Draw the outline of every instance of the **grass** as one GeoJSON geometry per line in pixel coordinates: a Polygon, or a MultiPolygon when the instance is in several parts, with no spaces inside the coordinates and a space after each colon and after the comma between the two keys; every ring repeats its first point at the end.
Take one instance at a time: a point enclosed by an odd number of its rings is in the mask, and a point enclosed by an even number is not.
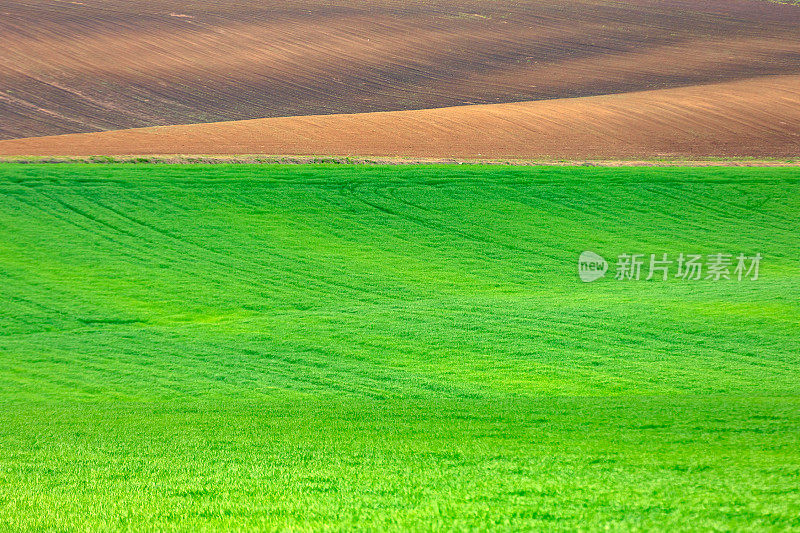
{"type": "Polygon", "coordinates": [[[441,166],[71,164],[32,165],[0,164],[0,490],[0,527],[9,530],[485,530],[783,530],[800,528],[800,244],[800,168],[634,168],[441,166]],[[588,248],[612,260],[620,253],[760,253],[764,255],[759,281],[599,281],[584,285],[577,277],[577,256],[588,248]]]}

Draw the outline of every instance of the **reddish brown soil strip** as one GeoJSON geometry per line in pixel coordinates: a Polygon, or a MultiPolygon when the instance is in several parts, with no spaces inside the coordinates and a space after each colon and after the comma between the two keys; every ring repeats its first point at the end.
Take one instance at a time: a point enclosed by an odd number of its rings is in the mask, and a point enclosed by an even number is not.
{"type": "Polygon", "coordinates": [[[655,159],[645,160],[576,160],[462,159],[368,158],[292,156],[269,156],[257,155],[223,156],[174,154],[139,156],[40,157],[22,156],[0,157],[0,163],[45,164],[165,164],[174,165],[197,164],[255,164],[302,165],[325,164],[372,165],[483,165],[506,166],[587,166],[610,167],[800,167],[800,159],[708,159],[674,160],[655,159]]]}

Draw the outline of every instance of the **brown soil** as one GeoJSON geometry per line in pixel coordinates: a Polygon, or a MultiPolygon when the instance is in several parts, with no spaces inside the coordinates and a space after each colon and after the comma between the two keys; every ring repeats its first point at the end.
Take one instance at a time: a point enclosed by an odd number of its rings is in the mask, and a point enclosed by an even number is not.
{"type": "MultiPolygon", "coordinates": [[[[329,0],[245,0],[234,2],[203,0],[30,0],[0,4],[0,139],[158,125],[281,116],[418,109],[480,103],[517,102],[689,86],[767,76],[800,74],[800,7],[755,0],[573,0],[497,0],[329,0]]],[[[521,140],[538,142],[536,120],[567,104],[561,102],[539,107],[533,104],[397,116],[437,139],[430,145],[409,132],[398,152],[424,148],[437,154],[444,139],[460,143],[462,152],[489,151],[486,139],[469,140],[459,132],[442,133],[443,124],[477,126],[473,121],[489,112],[494,127],[507,137],[510,122],[519,125],[521,140]],[[521,117],[508,115],[519,108],[521,117]]],[[[228,146],[261,146],[272,151],[324,152],[329,148],[387,150],[378,142],[362,144],[345,132],[313,148],[291,124],[311,126],[310,137],[334,123],[314,119],[284,122],[288,145],[258,133],[258,139],[227,140],[228,146]]],[[[570,104],[570,116],[556,122],[582,121],[581,106],[613,106],[614,99],[570,104]]],[[[342,125],[365,120],[380,130],[383,118],[332,119],[342,125]]],[[[565,139],[556,137],[537,146],[560,151],[565,139]]],[[[724,144],[703,145],[703,151],[739,150],[724,144]]],[[[632,109],[615,120],[641,122],[632,109]]],[[[494,153],[516,153],[524,148],[494,146],[494,153]]],[[[685,152],[688,146],[659,146],[659,150],[685,152]]],[[[759,136],[767,127],[753,120],[759,136]]],[[[665,134],[653,116],[650,125],[665,134]]],[[[788,151],[787,144],[777,144],[775,150],[788,151]]],[[[610,132],[609,139],[626,133],[610,132]]]]}
{"type": "Polygon", "coordinates": [[[771,76],[718,84],[600,96],[504,104],[463,106],[428,110],[277,118],[149,128],[0,141],[0,155],[79,156],[98,154],[261,154],[478,159],[604,159],[725,157],[800,158],[800,76],[771,76]]]}

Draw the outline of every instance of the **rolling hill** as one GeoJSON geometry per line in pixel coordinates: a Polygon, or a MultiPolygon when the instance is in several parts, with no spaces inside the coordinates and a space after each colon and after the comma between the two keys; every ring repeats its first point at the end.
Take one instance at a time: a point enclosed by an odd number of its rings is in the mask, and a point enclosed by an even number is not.
{"type": "Polygon", "coordinates": [[[707,85],[598,96],[517,103],[462,106],[427,110],[277,118],[127,130],[0,141],[0,155],[237,154],[375,156],[480,159],[573,159],[739,157],[800,157],[800,76],[774,76],[707,85]]]}
{"type": "Polygon", "coordinates": [[[800,272],[798,266],[800,168],[647,168],[311,165],[0,165],[0,521],[11,531],[231,531],[408,530],[599,531],[793,530],[800,527],[800,397],[800,272]],[[732,254],[763,255],[759,278],[679,279],[675,263],[667,280],[617,280],[615,260],[623,253],[652,254],[732,254]],[[578,278],[578,255],[589,248],[612,263],[606,278],[583,284],[578,278]]]}
{"type": "Polygon", "coordinates": [[[0,27],[0,139],[154,126],[284,116],[376,112],[579,97],[698,85],[773,75],[800,74],[800,7],[757,0],[635,0],[623,2],[601,0],[555,1],[415,1],[379,0],[213,2],[209,0],[85,0],[79,1],[28,0],[0,5],[3,23],[0,27]]]}
{"type": "Polygon", "coordinates": [[[0,454],[0,531],[800,531],[800,218],[800,5],[758,0],[239,0],[0,0],[0,454]],[[317,164],[316,157],[411,161],[538,161],[537,165],[317,164]],[[590,283],[580,276],[579,258],[588,250],[608,269],[590,283]],[[308,165],[269,164],[286,156],[303,156],[308,165]],[[687,258],[701,269],[696,278],[686,275],[687,258]]]}

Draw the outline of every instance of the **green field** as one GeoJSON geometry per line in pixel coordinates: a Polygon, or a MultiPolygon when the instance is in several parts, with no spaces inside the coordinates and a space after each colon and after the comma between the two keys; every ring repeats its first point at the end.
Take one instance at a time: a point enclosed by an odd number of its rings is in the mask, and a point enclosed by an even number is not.
{"type": "Polygon", "coordinates": [[[6,530],[544,530],[788,530],[800,527],[800,168],[651,168],[313,165],[1,164],[0,179],[0,528],[6,530]],[[591,249],[613,262],[622,253],[763,254],[759,280],[636,281],[605,278],[589,284],[578,280],[578,254],[591,249]]]}

